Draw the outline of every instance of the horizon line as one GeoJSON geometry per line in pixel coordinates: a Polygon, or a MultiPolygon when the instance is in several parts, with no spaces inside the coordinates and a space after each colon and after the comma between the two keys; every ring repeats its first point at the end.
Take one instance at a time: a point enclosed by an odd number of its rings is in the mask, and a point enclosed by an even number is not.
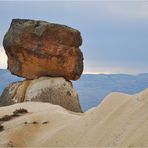
{"type": "Polygon", "coordinates": [[[93,73],[89,72],[84,72],[81,74],[86,74],[99,75],[113,75],[120,74],[133,75],[137,75],[144,74],[148,74],[148,72],[136,73],[123,73],[125,72],[121,73],[123,72],[115,73],[117,72],[113,73],[101,72],[91,72],[93,73]]]}
{"type": "MultiPolygon", "coordinates": [[[[90,75],[88,74],[95,75],[113,75],[120,74],[133,75],[147,74],[148,74],[148,72],[138,73],[120,73],[122,72],[118,73],[114,73],[104,72],[85,72],[81,73],[85,75],[86,74],[90,75]]],[[[11,73],[7,68],[0,68],[0,70],[7,70],[11,73]]]]}

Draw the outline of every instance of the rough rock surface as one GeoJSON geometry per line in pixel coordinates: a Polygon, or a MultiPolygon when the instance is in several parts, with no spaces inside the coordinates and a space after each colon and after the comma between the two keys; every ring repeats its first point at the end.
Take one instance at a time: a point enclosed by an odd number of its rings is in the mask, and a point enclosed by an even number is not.
{"type": "Polygon", "coordinates": [[[28,113],[15,117],[8,121],[3,121],[2,126],[4,127],[0,134],[0,147],[79,147],[83,147],[91,148],[95,147],[112,148],[130,147],[135,148],[148,147],[148,88],[142,92],[134,95],[130,95],[119,93],[113,93],[106,97],[98,107],[93,108],[88,111],[84,113],[76,113],[70,112],[63,108],[59,106],[48,103],[30,102],[17,104],[5,107],[0,107],[0,119],[6,115],[10,115],[17,109],[23,108],[28,110],[28,113]]]}
{"type": "Polygon", "coordinates": [[[49,23],[44,21],[40,21],[20,19],[13,19],[9,29],[7,33],[6,33],[4,37],[3,44],[5,50],[8,57],[8,69],[12,72],[10,73],[29,79],[33,79],[41,77],[39,76],[44,76],[63,77],[69,80],[78,80],[83,70],[83,55],[79,47],[82,43],[82,39],[79,31],[64,25],[49,23]]]}
{"type": "Polygon", "coordinates": [[[60,77],[55,78],[47,77],[40,77],[40,78],[33,80],[26,80],[18,82],[12,83],[7,87],[5,89],[2,94],[0,98],[0,106],[4,106],[27,101],[34,101],[45,102],[49,102],[53,104],[59,105],[69,110],[76,112],[82,112],[79,102],[79,98],[76,92],[73,87],[71,82],[65,80],[64,78],[60,77]]]}

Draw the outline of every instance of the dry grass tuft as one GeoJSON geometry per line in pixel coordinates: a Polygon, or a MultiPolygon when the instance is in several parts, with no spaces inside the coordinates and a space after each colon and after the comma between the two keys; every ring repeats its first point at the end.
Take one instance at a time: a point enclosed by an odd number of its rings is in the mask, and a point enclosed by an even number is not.
{"type": "Polygon", "coordinates": [[[2,125],[0,125],[0,132],[4,130],[4,126],[2,125]]]}
{"type": "Polygon", "coordinates": [[[9,121],[12,117],[12,115],[4,115],[4,116],[0,118],[0,121],[9,121]]]}
{"type": "Polygon", "coordinates": [[[48,124],[48,121],[46,121],[41,124],[48,124]]]}
{"type": "Polygon", "coordinates": [[[32,124],[38,124],[38,122],[37,121],[33,121],[32,124]]]}
{"type": "Polygon", "coordinates": [[[14,114],[21,114],[28,113],[27,109],[21,108],[20,109],[16,109],[13,113],[14,114]]]}
{"type": "Polygon", "coordinates": [[[16,109],[13,113],[14,114],[8,115],[4,115],[4,116],[0,118],[0,121],[8,121],[15,117],[17,117],[21,115],[19,114],[24,114],[29,112],[25,109],[21,108],[20,109],[16,109]]]}

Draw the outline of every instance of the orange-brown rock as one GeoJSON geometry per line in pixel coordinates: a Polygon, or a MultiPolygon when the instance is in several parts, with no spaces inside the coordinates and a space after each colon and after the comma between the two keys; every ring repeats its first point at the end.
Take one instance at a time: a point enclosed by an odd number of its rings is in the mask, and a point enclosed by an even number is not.
{"type": "Polygon", "coordinates": [[[63,77],[69,80],[76,80],[80,77],[83,70],[83,55],[79,47],[82,43],[82,39],[79,31],[64,25],[54,24],[43,21],[28,20],[20,19],[13,19],[8,31],[4,37],[3,44],[5,50],[8,57],[8,68],[12,74],[30,79],[34,79],[43,76],[63,77]]]}

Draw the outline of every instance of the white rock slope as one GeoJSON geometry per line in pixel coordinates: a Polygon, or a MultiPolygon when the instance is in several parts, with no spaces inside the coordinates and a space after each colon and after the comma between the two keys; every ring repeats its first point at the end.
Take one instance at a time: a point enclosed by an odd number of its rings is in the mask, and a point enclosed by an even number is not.
{"type": "Polygon", "coordinates": [[[0,117],[1,117],[7,114],[11,114],[15,109],[23,108],[27,109],[29,113],[16,117],[8,121],[3,122],[4,130],[0,132],[0,146],[19,146],[17,147],[26,146],[41,146],[39,147],[48,146],[84,146],[91,147],[96,146],[111,147],[144,147],[148,147],[148,88],[142,92],[138,94],[132,95],[128,95],[120,93],[113,93],[106,97],[102,103],[97,107],[91,109],[85,113],[74,113],[62,108],[62,107],[45,103],[37,103],[33,102],[27,103],[17,104],[6,107],[0,107],[0,117]]]}

